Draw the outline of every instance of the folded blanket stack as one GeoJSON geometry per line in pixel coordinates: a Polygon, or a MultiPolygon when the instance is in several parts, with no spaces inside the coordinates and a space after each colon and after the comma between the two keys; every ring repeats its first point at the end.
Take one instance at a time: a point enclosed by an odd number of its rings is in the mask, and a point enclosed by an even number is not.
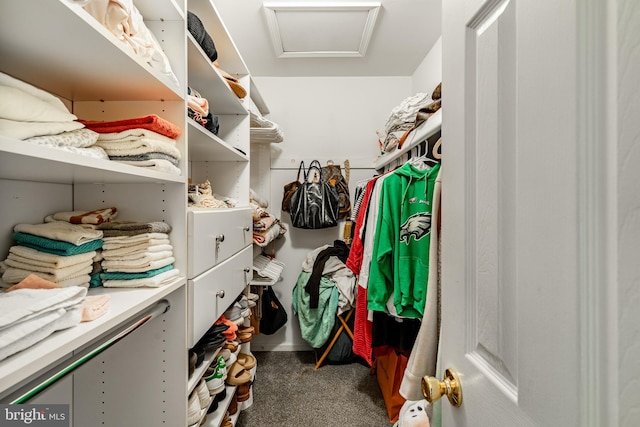
{"type": "Polygon", "coordinates": [[[108,122],[101,122],[80,120],[87,128],[99,134],[96,145],[104,150],[111,160],[136,166],[147,168],[177,175],[182,174],[178,166],[182,155],[176,145],[176,138],[182,133],[178,126],[156,115],[150,115],[108,122]]]}
{"type": "Polygon", "coordinates": [[[92,0],[83,7],[90,14],[118,39],[131,48],[136,55],[173,84],[179,87],[179,83],[172,69],[169,61],[157,39],[145,24],[143,16],[131,0],[92,0]]]}
{"type": "Polygon", "coordinates": [[[109,237],[104,237],[104,244],[102,254],[104,259],[101,263],[103,272],[99,274],[104,287],[157,287],[171,283],[179,274],[179,270],[173,267],[175,260],[168,233],[172,230],[168,224],[160,222],[140,223],[130,222],[128,223],[108,223],[102,226],[109,237]]]}
{"type": "Polygon", "coordinates": [[[0,361],[41,341],[56,331],[75,326],[80,323],[82,316],[82,305],[87,293],[87,288],[76,286],[59,288],[21,288],[0,294],[0,361]]]}
{"type": "Polygon", "coordinates": [[[103,231],[86,228],[80,225],[59,221],[40,224],[19,224],[14,227],[13,237],[17,245],[10,247],[8,257],[0,263],[3,283],[11,285],[19,283],[31,274],[50,281],[64,287],[75,286],[88,287],[93,266],[93,260],[103,243],[103,231]]]}
{"type": "Polygon", "coordinates": [[[45,146],[96,158],[104,159],[108,158],[104,150],[94,146],[99,134],[84,128],[83,124],[77,121],[77,117],[69,112],[60,99],[45,91],[0,72],[0,134],[12,138],[22,140],[29,143],[45,146]]]}
{"type": "Polygon", "coordinates": [[[287,229],[281,221],[263,207],[253,200],[250,204],[253,210],[252,212],[253,222],[253,241],[257,246],[265,247],[274,240],[286,233],[287,229]]]}

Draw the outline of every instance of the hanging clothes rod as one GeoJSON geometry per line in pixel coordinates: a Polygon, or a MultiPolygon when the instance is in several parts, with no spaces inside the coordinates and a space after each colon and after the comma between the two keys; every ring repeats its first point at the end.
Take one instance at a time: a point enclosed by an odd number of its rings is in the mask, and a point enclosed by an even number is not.
{"type": "Polygon", "coordinates": [[[139,328],[153,318],[165,313],[170,309],[171,305],[168,300],[160,300],[152,307],[148,309],[136,320],[119,332],[106,340],[101,342],[92,348],[86,349],[67,360],[62,364],[54,368],[44,375],[44,379],[36,380],[36,385],[28,385],[28,390],[17,397],[11,400],[10,404],[21,404],[26,402],[92,359],[139,328]]]}

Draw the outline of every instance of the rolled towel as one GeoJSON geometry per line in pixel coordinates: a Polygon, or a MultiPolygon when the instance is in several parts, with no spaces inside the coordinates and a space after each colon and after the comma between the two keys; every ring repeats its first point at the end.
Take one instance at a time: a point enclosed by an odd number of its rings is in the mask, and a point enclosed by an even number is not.
{"type": "Polygon", "coordinates": [[[25,233],[33,235],[63,242],[67,242],[78,246],[79,245],[100,239],[103,237],[102,231],[85,228],[81,226],[62,221],[37,224],[17,224],[14,228],[14,233],[25,233]]]}
{"type": "Polygon", "coordinates": [[[82,322],[92,321],[102,316],[107,313],[110,307],[110,295],[106,294],[101,295],[97,295],[87,296],[83,302],[81,307],[82,313],[82,322]]]}

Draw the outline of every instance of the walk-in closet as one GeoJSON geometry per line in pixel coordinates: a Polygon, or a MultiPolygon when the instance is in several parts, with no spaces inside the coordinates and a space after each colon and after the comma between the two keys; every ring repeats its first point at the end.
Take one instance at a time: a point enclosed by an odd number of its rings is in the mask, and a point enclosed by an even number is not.
{"type": "Polygon", "coordinates": [[[639,123],[640,7],[635,0],[355,0],[351,1],[261,0],[20,0],[0,4],[0,426],[133,427],[332,427],[636,426],[640,424],[638,397],[638,294],[640,227],[637,220],[639,123]]]}

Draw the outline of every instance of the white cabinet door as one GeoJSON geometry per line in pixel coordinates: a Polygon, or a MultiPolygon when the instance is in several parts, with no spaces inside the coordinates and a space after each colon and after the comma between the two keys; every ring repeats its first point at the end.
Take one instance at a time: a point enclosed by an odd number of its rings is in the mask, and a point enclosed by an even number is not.
{"type": "Polygon", "coordinates": [[[585,199],[600,194],[598,189],[584,187],[583,141],[578,137],[584,121],[579,103],[584,97],[579,86],[586,72],[580,62],[580,12],[589,8],[575,0],[448,0],[443,2],[443,90],[442,299],[441,372],[450,367],[460,375],[464,402],[457,408],[442,400],[442,425],[446,427],[584,426],[600,424],[589,416],[588,400],[593,396],[591,386],[599,380],[588,375],[600,362],[599,355],[587,353],[596,333],[598,314],[589,311],[594,288],[589,288],[587,256],[597,253],[597,237],[586,225],[595,214],[584,211],[585,199]]]}

